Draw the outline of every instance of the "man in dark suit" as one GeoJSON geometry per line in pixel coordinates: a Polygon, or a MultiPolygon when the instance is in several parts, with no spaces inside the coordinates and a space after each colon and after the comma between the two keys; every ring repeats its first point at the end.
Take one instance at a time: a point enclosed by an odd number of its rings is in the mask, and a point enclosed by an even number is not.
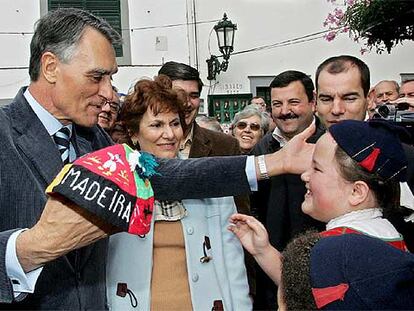
{"type": "MultiPolygon", "coordinates": [[[[274,131],[267,133],[257,145],[254,150],[255,155],[274,153],[279,150],[292,138],[303,131],[313,122],[316,126],[316,132],[308,141],[314,143],[318,137],[322,135],[324,130],[319,121],[314,115],[315,106],[314,95],[314,86],[312,80],[304,73],[297,71],[290,70],[281,73],[274,78],[270,85],[271,95],[272,116],[277,126],[274,131]]],[[[293,237],[310,229],[322,229],[324,225],[305,214],[301,210],[301,206],[306,189],[303,181],[301,181],[300,175],[287,174],[273,177],[259,183],[259,191],[252,194],[252,213],[264,223],[269,233],[269,239],[272,245],[281,252],[293,237]]],[[[277,289],[273,282],[259,268],[257,274],[258,279],[257,298],[254,305],[255,309],[274,309],[276,305],[276,295],[277,289]]]]}
{"type": "Polygon", "coordinates": [[[112,43],[119,42],[120,37],[107,23],[83,11],[68,9],[49,13],[39,21],[32,39],[29,72],[32,83],[19,91],[12,103],[3,109],[10,124],[2,124],[2,136],[7,136],[2,148],[1,199],[2,210],[1,231],[1,302],[15,302],[3,308],[44,308],[59,309],[104,308],[105,289],[102,285],[105,265],[92,265],[105,253],[106,241],[99,242],[90,247],[74,252],[69,256],[61,257],[42,267],[38,264],[48,256],[43,248],[49,240],[47,234],[39,241],[30,240],[31,230],[21,232],[18,228],[30,228],[38,221],[46,201],[44,190],[65,163],[88,152],[110,145],[110,139],[97,125],[97,116],[105,102],[112,98],[111,76],[118,70],[112,43]],[[96,282],[102,286],[87,286],[96,282]]]}

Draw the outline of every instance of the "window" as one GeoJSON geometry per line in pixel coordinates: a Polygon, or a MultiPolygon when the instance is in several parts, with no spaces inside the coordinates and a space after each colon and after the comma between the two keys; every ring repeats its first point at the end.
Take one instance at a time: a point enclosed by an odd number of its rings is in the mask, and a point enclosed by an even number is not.
{"type": "Polygon", "coordinates": [[[266,87],[260,86],[262,87],[257,86],[259,87],[256,87],[256,96],[258,96],[262,97],[265,101],[267,105],[267,110],[269,110],[271,106],[271,92],[270,87],[266,87]]]}
{"type": "Polygon", "coordinates": [[[129,41],[129,30],[127,9],[127,1],[115,0],[47,0],[47,11],[62,7],[70,7],[83,9],[103,18],[117,31],[121,34],[123,41],[123,45],[114,45],[116,53],[118,64],[125,64],[130,62],[129,41]]]}

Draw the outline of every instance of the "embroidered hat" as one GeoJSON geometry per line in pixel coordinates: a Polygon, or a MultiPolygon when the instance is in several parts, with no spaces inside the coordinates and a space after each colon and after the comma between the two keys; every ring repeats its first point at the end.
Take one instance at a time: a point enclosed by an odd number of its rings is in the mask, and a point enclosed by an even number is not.
{"type": "Polygon", "coordinates": [[[407,160],[398,135],[404,133],[404,129],[396,126],[384,120],[375,119],[367,122],[352,120],[345,120],[331,126],[329,130],[330,133],[341,148],[354,160],[362,167],[369,172],[378,174],[386,181],[392,179],[402,182],[406,180],[407,160]]]}
{"type": "Polygon", "coordinates": [[[414,310],[414,255],[399,249],[393,245],[379,239],[360,234],[353,233],[324,237],[317,233],[307,233],[300,236],[289,243],[283,254],[282,271],[283,294],[288,309],[312,310],[316,309],[337,310],[380,310],[387,309],[398,310],[407,309],[414,310]]]}
{"type": "Polygon", "coordinates": [[[379,239],[357,234],[346,234],[338,236],[322,238],[312,248],[310,254],[310,280],[314,299],[318,309],[357,310],[367,309],[374,310],[391,309],[395,310],[414,309],[414,255],[400,250],[379,239]]]}
{"type": "Polygon", "coordinates": [[[45,191],[50,195],[59,194],[100,217],[102,219],[124,231],[134,234],[141,235],[148,233],[150,229],[154,200],[153,190],[148,177],[157,174],[155,170],[158,164],[152,155],[135,151],[128,146],[124,144],[111,146],[88,154],[65,166],[45,191]]]}

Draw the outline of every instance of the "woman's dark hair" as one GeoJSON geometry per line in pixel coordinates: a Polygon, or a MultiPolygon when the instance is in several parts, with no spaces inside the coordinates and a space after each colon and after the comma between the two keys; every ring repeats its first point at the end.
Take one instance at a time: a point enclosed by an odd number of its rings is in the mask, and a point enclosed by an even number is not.
{"type": "Polygon", "coordinates": [[[340,175],[346,180],[350,182],[360,181],[364,181],[372,191],[377,201],[378,206],[382,209],[385,216],[397,212],[400,208],[400,187],[399,182],[392,179],[386,180],[378,174],[369,172],[352,159],[341,147],[337,146],[336,145],[335,158],[338,164],[340,175]]]}
{"type": "Polygon", "coordinates": [[[139,132],[139,127],[143,116],[148,109],[151,109],[155,116],[160,113],[169,112],[178,113],[180,120],[181,126],[184,132],[186,124],[185,121],[184,104],[186,101],[186,95],[184,91],[172,89],[172,82],[166,75],[159,75],[152,80],[146,79],[139,80],[135,85],[133,91],[126,96],[125,100],[120,112],[119,119],[125,129],[127,138],[124,142],[134,148],[138,147],[132,143],[131,137],[139,132]]]}

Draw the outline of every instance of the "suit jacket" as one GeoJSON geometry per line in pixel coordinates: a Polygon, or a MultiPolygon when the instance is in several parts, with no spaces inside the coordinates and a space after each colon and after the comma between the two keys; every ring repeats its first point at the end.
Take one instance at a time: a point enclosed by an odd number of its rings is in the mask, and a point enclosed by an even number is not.
{"type": "MultiPolygon", "coordinates": [[[[0,307],[6,309],[106,309],[105,286],[105,270],[107,243],[106,239],[77,251],[71,257],[75,260],[69,260],[66,255],[45,265],[36,285],[35,292],[19,303],[14,301],[11,282],[6,273],[5,260],[6,247],[9,236],[19,228],[30,228],[37,222],[43,210],[46,200],[45,189],[62,167],[60,155],[52,139],[23,96],[25,87],[18,92],[12,103],[0,110],[0,141],[1,145],[0,166],[0,302],[10,303],[0,307]]],[[[245,157],[213,160],[208,163],[204,161],[161,161],[159,168],[160,175],[155,177],[152,181],[154,192],[159,199],[177,199],[226,196],[249,192],[249,186],[244,172],[245,157]],[[224,182],[233,174],[237,178],[238,184],[224,182]]],[[[102,148],[111,144],[110,139],[104,131],[98,127],[86,128],[74,125],[75,138],[72,142],[78,155],[102,148]]]]}
{"type": "MultiPolygon", "coordinates": [[[[282,251],[290,240],[295,236],[310,228],[324,228],[324,224],[316,221],[301,211],[301,205],[306,191],[305,186],[299,175],[289,174],[272,177],[268,180],[259,182],[259,191],[253,195],[252,210],[254,205],[255,214],[265,223],[269,231],[269,237],[273,246],[282,251]]],[[[275,139],[269,131],[256,146],[254,152],[255,155],[266,154],[275,152],[280,149],[280,143],[275,139]]],[[[316,116],[316,132],[307,141],[314,144],[325,132],[324,128],[316,116]]]]}
{"type": "MultiPolygon", "coordinates": [[[[12,287],[6,274],[5,261],[5,248],[9,235],[18,228],[32,227],[40,217],[46,200],[45,189],[62,167],[62,162],[56,146],[45,128],[30,107],[23,95],[25,89],[21,89],[12,103],[3,109],[8,120],[0,124],[1,141],[0,180],[1,187],[0,196],[1,207],[0,226],[0,271],[1,275],[0,292],[0,301],[5,302],[12,302],[12,287]]],[[[47,309],[83,309],[92,308],[105,309],[105,303],[104,276],[105,266],[92,264],[103,260],[99,257],[105,254],[107,241],[103,240],[75,252],[72,256],[73,260],[69,261],[67,255],[45,265],[39,277],[34,294],[30,295],[21,302],[0,307],[10,309],[14,308],[47,309]],[[92,288],[89,284],[95,284],[92,288]]],[[[100,129],[96,127],[88,129],[74,125],[74,137],[72,141],[78,156],[111,144],[109,137],[100,129]]]]}
{"type": "MultiPolygon", "coordinates": [[[[243,248],[234,234],[228,231],[228,218],[237,210],[231,197],[182,201],[188,213],[181,221],[184,236],[188,279],[193,310],[212,310],[214,300],[221,300],[225,310],[250,310],[252,309],[243,257],[243,248]],[[206,236],[210,238],[211,252],[207,254],[213,258],[209,262],[201,263],[200,258],[204,256],[202,246],[206,236]]],[[[128,296],[122,297],[116,295],[118,283],[127,283],[128,288],[136,296],[139,310],[150,310],[153,243],[153,229],[152,231],[142,239],[125,233],[121,233],[110,237],[108,254],[107,277],[107,287],[108,305],[111,310],[134,310],[128,296]]]]}
{"type": "MultiPolygon", "coordinates": [[[[193,140],[188,158],[196,158],[218,156],[225,156],[240,155],[241,152],[238,140],[231,136],[200,127],[197,123],[194,123],[193,134],[193,140]]],[[[248,196],[236,196],[235,201],[238,212],[245,214],[250,214],[250,202],[248,196]]]]}

